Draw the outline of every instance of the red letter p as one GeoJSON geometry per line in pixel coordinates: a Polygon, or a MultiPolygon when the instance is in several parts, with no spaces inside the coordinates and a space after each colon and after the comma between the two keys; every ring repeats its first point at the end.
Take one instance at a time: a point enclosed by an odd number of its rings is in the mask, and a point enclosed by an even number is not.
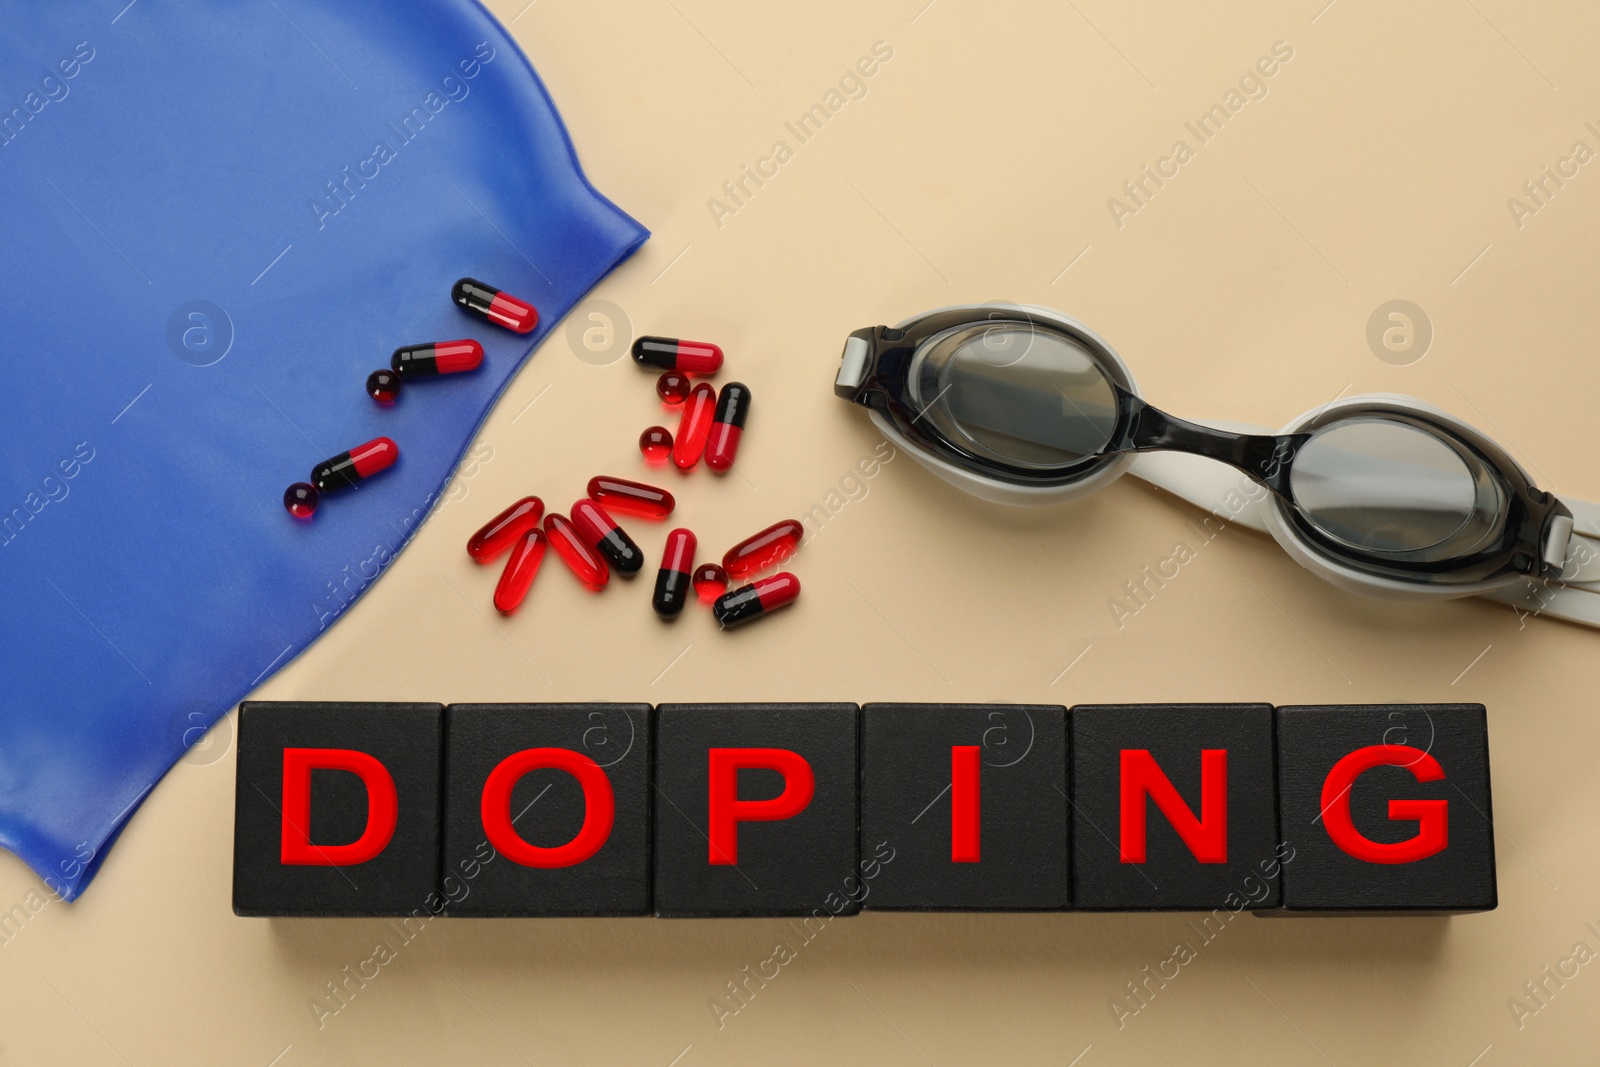
{"type": "Polygon", "coordinates": [[[798,754],[790,750],[767,748],[711,748],[709,752],[709,786],[708,811],[709,863],[713,865],[736,865],[738,852],[737,824],[745,821],[773,821],[791,818],[805,809],[814,794],[814,777],[810,765],[798,754]],[[784,778],[784,788],[777,797],[766,800],[739,800],[737,794],[737,773],[744,768],[773,770],[784,778]]]}

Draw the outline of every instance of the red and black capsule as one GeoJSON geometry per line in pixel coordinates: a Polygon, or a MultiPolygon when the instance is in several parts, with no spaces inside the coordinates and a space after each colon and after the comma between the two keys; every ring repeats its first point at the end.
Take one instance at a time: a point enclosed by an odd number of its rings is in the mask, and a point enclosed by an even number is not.
{"type": "Polygon", "coordinates": [[[597,476],[590,479],[587,485],[587,491],[590,498],[608,510],[629,513],[656,520],[664,519],[674,511],[675,500],[670,492],[650,485],[611,476],[597,476]]]}
{"type": "Polygon", "coordinates": [[[739,625],[760,617],[795,601],[800,593],[800,583],[792,573],[780,572],[728,593],[717,600],[712,609],[719,624],[725,628],[739,625]]]}
{"type": "Polygon", "coordinates": [[[380,404],[387,406],[392,404],[397,400],[402,383],[399,373],[391,369],[380,369],[372,372],[367,379],[366,388],[370,396],[380,404]]]}
{"type": "Polygon", "coordinates": [[[705,376],[713,375],[721,368],[724,359],[722,350],[715,344],[678,339],[646,336],[636,339],[630,351],[638,365],[705,376]]]}
{"type": "Polygon", "coordinates": [[[498,514],[476,532],[467,542],[467,554],[479,564],[491,561],[509,548],[531,529],[538,529],[544,510],[542,500],[536,496],[528,496],[517,501],[498,514]]]}
{"type": "Polygon", "coordinates": [[[538,312],[532,305],[509,294],[471,278],[461,278],[452,287],[452,298],[459,307],[490,322],[519,333],[528,333],[535,329],[539,320],[538,312]]]}
{"type": "Polygon", "coordinates": [[[785,519],[751,536],[733,547],[724,555],[722,563],[728,575],[734,579],[742,579],[782,563],[794,555],[804,535],[804,527],[797,520],[785,519]]]}
{"type": "Polygon", "coordinates": [[[616,571],[624,576],[632,576],[642,568],[644,560],[643,553],[625,531],[621,529],[606,511],[592,499],[584,498],[574,503],[571,510],[571,521],[581,535],[605,557],[616,571]]]}
{"type": "Polygon", "coordinates": [[[507,561],[494,593],[494,605],[499,612],[505,615],[512,615],[523,602],[538,571],[545,553],[547,540],[542,530],[535,526],[522,534],[507,561]]]}
{"type": "Polygon", "coordinates": [[[706,445],[704,456],[707,466],[714,471],[725,472],[733,465],[751,402],[750,390],[740,382],[728,382],[720,391],[706,445]]]}
{"type": "Polygon", "coordinates": [[[549,544],[564,560],[583,584],[595,591],[599,591],[608,583],[610,571],[605,559],[590,545],[566,517],[559,514],[550,514],[545,517],[543,527],[549,544]]]}
{"type": "Polygon", "coordinates": [[[679,528],[671,531],[667,537],[652,600],[652,608],[662,619],[673,619],[681,613],[691,594],[692,583],[691,572],[697,543],[695,535],[689,529],[679,528]]]}
{"type": "Polygon", "coordinates": [[[389,437],[381,436],[320,463],[311,471],[310,482],[321,493],[353,486],[392,466],[398,458],[398,447],[389,437]]]}
{"type": "Polygon", "coordinates": [[[679,469],[685,471],[691,470],[699,461],[704,451],[714,412],[715,402],[715,391],[708,383],[699,383],[693,388],[684,404],[679,428],[674,440],[672,455],[674,465],[679,469]]]}
{"type": "Polygon", "coordinates": [[[391,369],[406,379],[457,373],[474,370],[482,364],[484,355],[482,345],[476,340],[467,339],[406,346],[396,349],[391,358],[391,369]]]}

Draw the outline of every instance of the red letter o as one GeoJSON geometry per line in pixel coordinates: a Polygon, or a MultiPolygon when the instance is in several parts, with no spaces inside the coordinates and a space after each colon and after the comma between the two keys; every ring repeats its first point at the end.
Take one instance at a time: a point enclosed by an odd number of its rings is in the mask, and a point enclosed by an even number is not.
{"type": "Polygon", "coordinates": [[[512,754],[495,767],[486,780],[481,799],[481,819],[489,843],[500,853],[519,865],[536,868],[559,868],[577,865],[592,857],[606,842],[613,826],[615,810],[614,795],[607,775],[591,758],[573,751],[557,748],[533,748],[512,754]],[[512,823],[510,809],[513,789],[523,776],[534,770],[544,768],[565,771],[576,779],[583,790],[585,802],[585,820],[579,832],[569,843],[554,847],[535,846],[519,835],[512,823]]]}

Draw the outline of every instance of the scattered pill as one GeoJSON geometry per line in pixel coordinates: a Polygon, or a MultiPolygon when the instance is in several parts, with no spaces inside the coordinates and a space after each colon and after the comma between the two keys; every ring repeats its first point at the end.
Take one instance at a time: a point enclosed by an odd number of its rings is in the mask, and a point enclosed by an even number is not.
{"type": "Polygon", "coordinates": [[[631,349],[634,360],[642,366],[680,371],[689,374],[707,376],[715,374],[723,364],[723,351],[715,344],[668,338],[646,336],[636,339],[631,349]]]}
{"type": "Polygon", "coordinates": [[[517,501],[498,514],[476,532],[467,542],[467,552],[471,558],[480,563],[491,561],[507,550],[531,529],[537,529],[544,512],[544,505],[538,496],[528,496],[517,501]]]}
{"type": "Polygon", "coordinates": [[[718,398],[705,449],[705,460],[708,468],[722,473],[732,467],[750,406],[751,396],[749,388],[739,382],[730,382],[723,386],[718,398]]]}
{"type": "Polygon", "coordinates": [[[392,439],[380,436],[355,448],[324,461],[312,469],[310,483],[321,493],[354,485],[393,465],[398,457],[398,448],[392,439]]]}
{"type": "Polygon", "coordinates": [[[671,453],[674,442],[671,434],[665,427],[651,426],[641,433],[639,444],[641,452],[648,461],[659,464],[664,462],[671,453]]]}
{"type": "Polygon", "coordinates": [[[740,580],[782,563],[794,555],[804,534],[804,527],[797,520],[785,519],[740,542],[723,555],[722,565],[731,579],[740,580]]]}
{"type": "Polygon", "coordinates": [[[566,517],[559,514],[549,514],[544,519],[544,530],[549,544],[563,559],[581,581],[591,589],[598,591],[608,583],[609,569],[604,558],[588,544],[566,517]]]}
{"type": "Polygon", "coordinates": [[[393,404],[399,395],[401,384],[401,379],[398,373],[389,369],[379,369],[370,374],[366,382],[367,393],[378,403],[386,405],[393,404]]]}
{"type": "Polygon", "coordinates": [[[461,278],[452,287],[452,299],[461,308],[490,322],[519,333],[528,333],[535,329],[539,320],[537,310],[531,305],[509,294],[471,278],[461,278]]]}
{"type": "Polygon", "coordinates": [[[541,529],[536,527],[524,531],[513,549],[495,589],[494,604],[498,611],[506,615],[514,613],[523,602],[540,567],[546,548],[547,538],[541,529]]]}
{"type": "Polygon", "coordinates": [[[297,519],[308,520],[313,516],[321,496],[313,485],[303,482],[297,482],[290,485],[286,490],[283,497],[284,506],[291,516],[297,519]]]}
{"type": "Polygon", "coordinates": [[[674,618],[681,613],[687,601],[692,584],[691,569],[697,544],[695,535],[687,529],[679,528],[671,531],[667,537],[652,600],[652,607],[659,616],[665,619],[674,618]]]}
{"type": "Polygon", "coordinates": [[[699,383],[694,387],[684,405],[678,433],[675,437],[672,453],[673,462],[680,470],[688,471],[698,463],[704,450],[714,412],[715,402],[715,391],[708,383],[699,383]]]}
{"type": "Polygon", "coordinates": [[[703,602],[710,603],[721,597],[727,590],[729,582],[728,575],[722,567],[715,563],[705,563],[693,570],[692,581],[696,594],[703,602]]]}
{"type": "Polygon", "coordinates": [[[657,520],[663,519],[671,514],[675,506],[675,500],[670,492],[650,485],[611,476],[595,476],[588,481],[587,490],[588,496],[609,511],[619,511],[657,520]]]}
{"type": "Polygon", "coordinates": [[[656,388],[658,395],[665,404],[675,407],[683,403],[690,391],[692,383],[686,374],[675,370],[668,370],[657,379],[656,388]]]}
{"type": "Polygon", "coordinates": [[[633,540],[596,501],[584,497],[573,504],[570,515],[571,521],[581,535],[601,553],[618,573],[626,577],[634,575],[642,568],[644,560],[642,552],[633,540]]]}
{"type": "Polygon", "coordinates": [[[800,583],[792,573],[781,572],[725,594],[713,606],[713,613],[719,624],[725,628],[739,625],[757,618],[795,601],[800,593],[800,583]]]}
{"type": "Polygon", "coordinates": [[[391,369],[407,379],[464,372],[476,369],[483,363],[483,350],[480,342],[468,339],[407,346],[396,349],[391,358],[391,369]]]}

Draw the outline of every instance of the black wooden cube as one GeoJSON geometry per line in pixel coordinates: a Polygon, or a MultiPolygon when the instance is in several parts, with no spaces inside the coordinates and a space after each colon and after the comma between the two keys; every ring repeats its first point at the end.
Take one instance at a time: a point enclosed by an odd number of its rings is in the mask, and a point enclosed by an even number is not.
{"type": "Polygon", "coordinates": [[[1278,907],[1280,898],[1276,819],[1272,708],[1264,704],[1078,706],[1071,710],[1073,906],[1093,910],[1251,910],[1278,907]]]}
{"type": "Polygon", "coordinates": [[[656,915],[673,917],[795,915],[827,917],[858,912],[863,883],[857,868],[857,707],[852,704],[668,704],[656,709],[654,899],[656,915]]]}
{"type": "Polygon", "coordinates": [[[446,755],[442,885],[453,916],[604,916],[648,914],[650,898],[651,708],[648,704],[507,704],[451,705],[445,712],[446,755]],[[485,791],[500,809],[485,823],[485,791]],[[513,837],[497,849],[493,839],[509,833],[513,837]]]}
{"type": "Polygon", "coordinates": [[[867,883],[866,909],[953,910],[1042,910],[1066,908],[1069,896],[1066,708],[1046,705],[867,704],[862,707],[861,844],[863,856],[879,853],[881,868],[867,883]]]}
{"type": "Polygon", "coordinates": [[[1277,731],[1280,819],[1286,844],[1294,850],[1284,865],[1284,905],[1287,909],[1338,912],[1462,912],[1494,909],[1497,898],[1486,714],[1481,704],[1382,706],[1291,706],[1277,709],[1277,731]]]}
{"type": "Polygon", "coordinates": [[[436,704],[271,702],[245,702],[238,715],[233,908],[241,916],[353,916],[438,915],[445,905],[438,888],[442,706],[436,704]]]}

